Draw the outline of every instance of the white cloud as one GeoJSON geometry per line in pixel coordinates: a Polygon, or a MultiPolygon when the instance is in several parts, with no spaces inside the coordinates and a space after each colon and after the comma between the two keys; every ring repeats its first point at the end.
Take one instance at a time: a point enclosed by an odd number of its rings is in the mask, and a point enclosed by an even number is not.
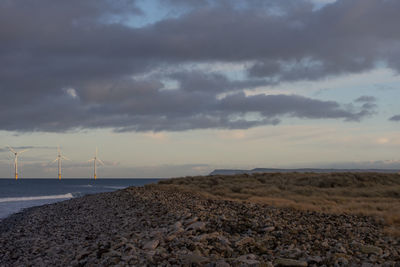
{"type": "Polygon", "coordinates": [[[77,91],[73,88],[69,87],[71,88],[64,88],[64,92],[70,97],[74,99],[78,98],[78,96],[77,91]]]}

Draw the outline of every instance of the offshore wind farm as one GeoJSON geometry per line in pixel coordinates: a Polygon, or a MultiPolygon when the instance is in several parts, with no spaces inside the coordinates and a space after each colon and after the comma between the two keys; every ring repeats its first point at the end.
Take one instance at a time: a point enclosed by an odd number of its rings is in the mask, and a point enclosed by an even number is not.
{"type": "MultiPolygon", "coordinates": [[[[56,162],[57,162],[57,177],[60,181],[62,178],[62,161],[65,160],[70,161],[72,160],[66,157],[67,156],[62,155],[61,151],[60,146],[57,146],[57,157],[51,162],[47,165],[50,165],[56,162]]],[[[13,164],[14,176],[15,180],[17,180],[21,178],[18,174],[18,157],[22,154],[30,150],[31,149],[25,149],[18,152],[11,147],[12,146],[7,146],[7,147],[14,156],[13,164]]],[[[95,153],[93,158],[87,161],[89,164],[89,162],[93,162],[93,174],[92,178],[97,179],[97,167],[98,163],[103,166],[105,166],[104,162],[98,157],[98,148],[96,147],[95,153]]]]}

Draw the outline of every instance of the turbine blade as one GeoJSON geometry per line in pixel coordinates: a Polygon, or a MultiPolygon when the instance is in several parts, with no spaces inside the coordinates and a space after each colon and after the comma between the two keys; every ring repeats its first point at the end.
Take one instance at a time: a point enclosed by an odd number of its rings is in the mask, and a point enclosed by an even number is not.
{"type": "Polygon", "coordinates": [[[59,159],[55,159],[55,160],[47,163],[47,166],[50,166],[51,165],[59,159]]]}
{"type": "Polygon", "coordinates": [[[13,153],[17,153],[12,147],[8,146],[7,146],[9,150],[13,153]]]}
{"type": "Polygon", "coordinates": [[[31,149],[25,149],[27,150],[23,150],[19,152],[17,153],[20,154],[21,154],[26,152],[30,150],[31,149]]]}
{"type": "Polygon", "coordinates": [[[86,162],[91,162],[95,160],[94,158],[89,160],[86,162]]]}
{"type": "Polygon", "coordinates": [[[102,161],[101,159],[100,161],[99,157],[97,160],[100,164],[104,166],[105,165],[102,161]]]}
{"type": "Polygon", "coordinates": [[[72,161],[70,159],[64,156],[60,156],[65,160],[67,160],[72,161]]]}

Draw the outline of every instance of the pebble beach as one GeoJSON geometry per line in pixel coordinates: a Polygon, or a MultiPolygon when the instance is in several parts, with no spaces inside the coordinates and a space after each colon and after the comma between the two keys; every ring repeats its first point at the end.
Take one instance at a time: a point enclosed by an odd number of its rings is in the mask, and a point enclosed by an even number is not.
{"type": "Polygon", "coordinates": [[[199,194],[180,191],[154,185],[142,187],[133,187],[113,192],[90,195],[53,204],[30,208],[0,221],[0,266],[222,266],[396,266],[400,266],[400,241],[398,237],[385,235],[383,225],[379,219],[367,216],[347,215],[336,215],[285,208],[276,208],[268,205],[208,198],[199,194]]]}

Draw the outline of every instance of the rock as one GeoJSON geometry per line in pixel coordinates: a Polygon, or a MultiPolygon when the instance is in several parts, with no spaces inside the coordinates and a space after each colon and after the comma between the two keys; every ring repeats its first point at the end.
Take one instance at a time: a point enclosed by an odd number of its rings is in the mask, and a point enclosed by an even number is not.
{"type": "Polygon", "coordinates": [[[241,260],[240,262],[246,265],[247,266],[253,266],[255,267],[260,265],[260,261],[256,260],[241,260]]]}
{"type": "Polygon", "coordinates": [[[209,259],[200,255],[193,253],[192,253],[182,256],[183,261],[186,263],[191,264],[195,263],[199,264],[204,263],[209,261],[209,259]]]}
{"type": "Polygon", "coordinates": [[[129,264],[132,260],[136,260],[138,258],[134,255],[127,255],[129,256],[125,256],[121,257],[121,260],[129,264]]]}
{"type": "Polygon", "coordinates": [[[287,266],[300,267],[304,267],[308,266],[308,263],[304,261],[290,259],[280,258],[274,261],[275,265],[280,266],[287,266]]]}
{"type": "Polygon", "coordinates": [[[342,266],[347,266],[349,263],[347,259],[342,257],[340,257],[335,260],[335,265],[342,266]]]}
{"type": "Polygon", "coordinates": [[[197,242],[202,242],[207,240],[208,238],[209,240],[209,235],[207,234],[203,234],[201,235],[196,237],[193,239],[197,242]]]}
{"type": "Polygon", "coordinates": [[[206,225],[206,223],[202,222],[197,222],[190,224],[186,229],[186,231],[191,230],[196,230],[194,231],[200,230],[204,230],[206,225]]]}
{"type": "Polygon", "coordinates": [[[321,244],[321,246],[325,248],[329,248],[329,243],[327,241],[323,241],[321,244]]]}
{"type": "Polygon", "coordinates": [[[261,261],[256,260],[257,257],[253,254],[246,254],[248,255],[243,255],[237,258],[236,261],[247,265],[248,266],[259,266],[260,262],[261,261]]]}
{"type": "Polygon", "coordinates": [[[109,258],[110,257],[116,257],[120,258],[121,257],[121,253],[119,251],[111,250],[110,251],[104,254],[103,253],[103,257],[109,258]]]}
{"type": "Polygon", "coordinates": [[[125,245],[127,243],[125,242],[121,242],[117,244],[112,247],[112,249],[116,250],[125,245]]]}
{"type": "Polygon", "coordinates": [[[360,245],[360,251],[365,254],[372,254],[381,255],[382,253],[382,249],[378,247],[370,245],[360,245]]]}
{"type": "Polygon", "coordinates": [[[154,250],[159,244],[159,240],[157,239],[150,241],[146,243],[143,247],[144,250],[154,250]]]}
{"type": "Polygon", "coordinates": [[[342,253],[346,253],[346,250],[341,243],[337,243],[339,244],[336,244],[335,249],[337,252],[342,253]]]}
{"type": "Polygon", "coordinates": [[[320,263],[322,262],[322,258],[319,256],[310,256],[312,257],[308,257],[307,260],[308,263],[320,263]]]}
{"type": "Polygon", "coordinates": [[[194,223],[198,221],[198,217],[196,216],[192,218],[191,218],[185,222],[185,225],[189,225],[194,223]]]}
{"type": "Polygon", "coordinates": [[[397,264],[397,266],[396,266],[396,262],[392,261],[389,261],[384,263],[383,262],[382,267],[397,267],[400,266],[400,264],[397,264]]]}
{"type": "Polygon", "coordinates": [[[108,253],[109,251],[109,249],[107,248],[99,248],[96,253],[97,257],[97,258],[101,258],[103,254],[108,253]]]}
{"type": "Polygon", "coordinates": [[[245,237],[235,243],[236,246],[238,247],[243,246],[247,244],[254,244],[255,240],[251,237],[247,237],[249,236],[245,237]]]}
{"type": "Polygon", "coordinates": [[[178,235],[186,231],[184,230],[186,229],[180,228],[178,229],[171,234],[176,235],[178,235]]]}
{"type": "Polygon", "coordinates": [[[218,235],[220,236],[217,236],[217,240],[223,244],[226,245],[230,246],[231,244],[231,243],[228,238],[222,235],[218,235]]]}
{"type": "Polygon", "coordinates": [[[126,243],[128,244],[125,244],[125,251],[132,251],[130,252],[135,253],[137,249],[136,246],[130,243],[126,243]]]}
{"type": "Polygon", "coordinates": [[[176,231],[180,230],[182,227],[182,223],[179,221],[178,221],[173,225],[173,229],[176,231]]]}
{"type": "Polygon", "coordinates": [[[215,267],[230,267],[231,265],[224,260],[220,260],[215,263],[215,267]]]}
{"type": "Polygon", "coordinates": [[[86,256],[90,255],[91,252],[89,251],[84,251],[82,252],[76,256],[76,258],[78,261],[83,260],[81,259],[88,257],[86,256]]]}
{"type": "Polygon", "coordinates": [[[270,227],[266,227],[261,230],[264,232],[271,232],[275,230],[275,227],[273,226],[268,226],[270,227]]]}
{"type": "Polygon", "coordinates": [[[303,254],[303,250],[302,252],[301,250],[297,248],[294,248],[288,251],[288,256],[289,254],[288,258],[293,258],[291,259],[298,258],[303,254]]]}
{"type": "Polygon", "coordinates": [[[177,236],[176,234],[172,234],[170,235],[169,235],[164,239],[169,242],[175,239],[177,236]]]}
{"type": "Polygon", "coordinates": [[[256,255],[252,254],[246,254],[248,255],[243,255],[237,258],[237,260],[241,261],[244,260],[255,260],[257,258],[256,255]]]}
{"type": "Polygon", "coordinates": [[[219,233],[217,232],[213,232],[215,233],[207,234],[203,234],[194,238],[195,241],[200,242],[207,240],[212,239],[219,237],[219,233]]]}

